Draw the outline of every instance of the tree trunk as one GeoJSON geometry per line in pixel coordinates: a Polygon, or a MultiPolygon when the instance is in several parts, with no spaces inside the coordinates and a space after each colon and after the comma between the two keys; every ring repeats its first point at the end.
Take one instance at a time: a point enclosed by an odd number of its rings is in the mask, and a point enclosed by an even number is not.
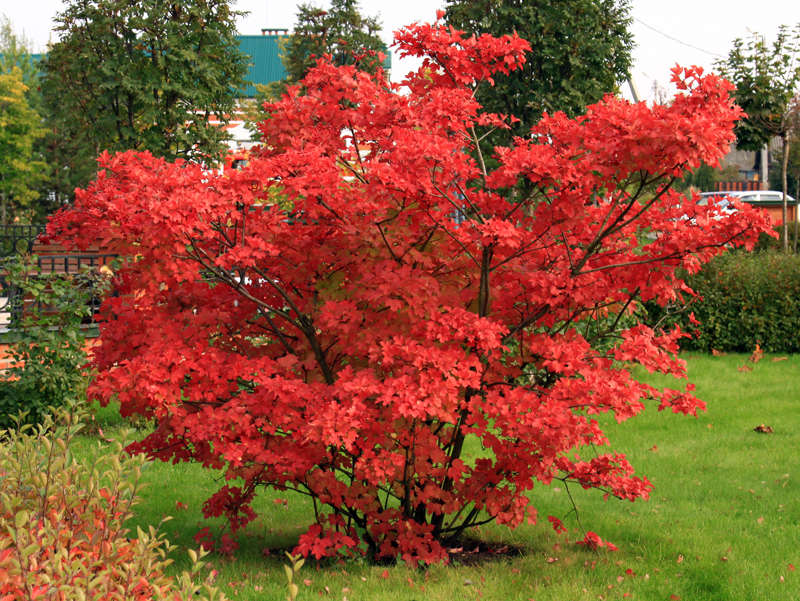
{"type": "Polygon", "coordinates": [[[787,212],[787,176],[789,149],[789,136],[784,133],[781,137],[782,143],[782,162],[781,171],[783,196],[782,203],[782,211],[783,225],[782,232],[784,252],[788,254],[789,250],[787,212]]]}

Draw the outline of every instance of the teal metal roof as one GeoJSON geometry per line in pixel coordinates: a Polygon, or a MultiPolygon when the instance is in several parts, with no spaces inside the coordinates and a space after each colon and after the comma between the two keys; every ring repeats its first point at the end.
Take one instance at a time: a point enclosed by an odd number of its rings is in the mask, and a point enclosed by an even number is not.
{"type": "Polygon", "coordinates": [[[286,73],[280,58],[280,40],[289,37],[285,34],[266,34],[264,35],[242,35],[236,36],[240,51],[249,57],[249,68],[245,78],[247,85],[244,90],[244,95],[253,98],[256,94],[255,84],[265,84],[286,78],[286,73]]]}
{"type": "MultiPolygon", "coordinates": [[[[244,90],[244,97],[255,97],[257,84],[265,85],[286,78],[286,73],[280,57],[280,43],[289,37],[288,33],[267,33],[260,35],[242,35],[236,36],[240,51],[248,56],[249,68],[245,78],[247,84],[244,90]]],[[[387,71],[391,69],[391,53],[386,49],[386,57],[382,67],[387,71]]]]}

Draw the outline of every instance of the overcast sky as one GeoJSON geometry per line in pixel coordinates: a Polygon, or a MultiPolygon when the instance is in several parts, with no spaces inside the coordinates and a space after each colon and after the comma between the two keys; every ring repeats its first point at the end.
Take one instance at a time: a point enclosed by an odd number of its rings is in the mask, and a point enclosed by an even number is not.
{"type": "MultiPolygon", "coordinates": [[[[634,52],[633,79],[642,97],[651,97],[653,82],[658,81],[665,87],[669,80],[669,69],[677,63],[688,66],[695,64],[711,69],[715,59],[726,55],[734,38],[747,36],[757,31],[771,40],[780,24],[794,25],[800,22],[800,2],[784,0],[671,0],[632,0],[634,22],[632,28],[637,46],[634,52]]],[[[8,16],[18,33],[22,30],[37,52],[43,52],[52,37],[53,18],[63,5],[62,0],[0,0],[0,12],[8,16]]],[[[437,9],[445,4],[444,0],[360,0],[362,14],[379,17],[384,29],[381,35],[387,43],[391,42],[392,32],[404,25],[416,21],[433,21],[437,9]]],[[[237,9],[250,13],[239,21],[239,33],[244,34],[258,34],[262,28],[292,28],[296,10],[294,2],[285,0],[238,0],[234,2],[237,9]]],[[[393,79],[397,80],[415,65],[399,61],[395,58],[393,62],[393,79]]],[[[326,0],[318,0],[315,4],[323,7],[329,5],[326,0]]]]}

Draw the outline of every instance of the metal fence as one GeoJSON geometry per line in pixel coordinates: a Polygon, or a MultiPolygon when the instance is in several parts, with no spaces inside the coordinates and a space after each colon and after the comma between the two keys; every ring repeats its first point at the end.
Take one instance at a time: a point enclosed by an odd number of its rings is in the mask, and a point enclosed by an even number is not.
{"type": "Polygon", "coordinates": [[[20,254],[31,253],[38,236],[45,231],[45,226],[36,224],[30,225],[22,225],[13,224],[9,225],[0,225],[0,257],[7,257],[20,254]]]}
{"type": "MultiPolygon", "coordinates": [[[[117,254],[94,252],[70,253],[59,247],[49,247],[38,242],[38,237],[46,228],[42,225],[0,225],[0,259],[11,260],[11,257],[28,254],[34,258],[30,267],[33,276],[45,278],[53,275],[76,276],[80,274],[90,274],[104,265],[108,265],[117,258],[117,254]]],[[[26,311],[47,311],[48,307],[42,307],[25,296],[24,291],[10,284],[5,273],[0,269],[0,329],[14,328],[26,311]]],[[[89,303],[89,315],[94,316],[99,309],[101,300],[97,294],[92,294],[89,303]]],[[[89,275],[75,279],[75,285],[92,286],[93,278],[89,275]]],[[[91,322],[93,318],[87,318],[87,323],[91,322]]]]}
{"type": "MultiPolygon", "coordinates": [[[[113,254],[71,254],[69,255],[48,255],[37,257],[31,269],[35,272],[31,276],[46,278],[55,275],[73,276],[75,285],[93,288],[96,280],[91,274],[104,265],[110,264],[117,256],[113,254]]],[[[27,297],[24,290],[9,283],[4,273],[0,273],[0,323],[0,329],[14,328],[26,312],[39,313],[46,312],[51,309],[27,297]]],[[[87,316],[85,323],[92,323],[94,316],[99,310],[102,299],[93,290],[88,302],[87,316]]]]}

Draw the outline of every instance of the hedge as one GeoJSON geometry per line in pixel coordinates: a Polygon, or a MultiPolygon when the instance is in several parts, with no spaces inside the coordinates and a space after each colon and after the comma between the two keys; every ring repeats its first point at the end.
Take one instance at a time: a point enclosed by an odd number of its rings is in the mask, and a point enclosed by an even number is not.
{"type": "Polygon", "coordinates": [[[695,333],[695,337],[684,340],[682,347],[686,349],[743,352],[753,351],[757,344],[766,352],[800,352],[800,256],[768,250],[760,252],[729,252],[718,257],[708,264],[698,273],[686,280],[701,298],[683,310],[664,312],[649,306],[648,320],[652,323],[661,320],[661,324],[678,323],[683,330],[695,333]],[[700,324],[693,324],[689,316],[691,311],[700,324]]]}

